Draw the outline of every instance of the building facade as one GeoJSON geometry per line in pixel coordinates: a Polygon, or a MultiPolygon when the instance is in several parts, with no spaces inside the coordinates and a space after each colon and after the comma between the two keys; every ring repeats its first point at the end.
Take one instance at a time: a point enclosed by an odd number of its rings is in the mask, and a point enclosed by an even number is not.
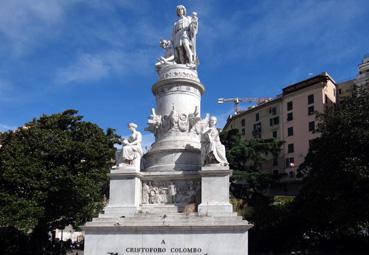
{"type": "Polygon", "coordinates": [[[341,103],[351,97],[355,86],[365,86],[369,89],[369,55],[359,65],[359,70],[356,79],[345,81],[337,84],[330,75],[325,72],[321,74],[288,86],[282,89],[282,93],[273,99],[249,108],[229,117],[225,126],[224,130],[238,129],[244,139],[253,139],[257,138],[266,139],[274,138],[284,142],[281,153],[278,158],[268,157],[262,167],[262,171],[277,174],[286,174],[290,177],[295,177],[297,168],[304,160],[309,150],[309,146],[311,141],[320,135],[316,130],[317,125],[316,112],[324,112],[325,108],[341,103]]]}
{"type": "Polygon", "coordinates": [[[278,174],[285,173],[292,177],[296,176],[296,169],[304,160],[309,148],[309,142],[319,135],[314,131],[316,127],[315,112],[321,112],[329,105],[335,104],[336,100],[336,83],[326,72],[319,75],[286,87],[283,89],[283,93],[272,100],[263,103],[230,117],[223,130],[238,129],[244,139],[249,139],[256,138],[267,139],[274,138],[285,142],[278,158],[268,158],[262,167],[262,171],[278,174]]]}

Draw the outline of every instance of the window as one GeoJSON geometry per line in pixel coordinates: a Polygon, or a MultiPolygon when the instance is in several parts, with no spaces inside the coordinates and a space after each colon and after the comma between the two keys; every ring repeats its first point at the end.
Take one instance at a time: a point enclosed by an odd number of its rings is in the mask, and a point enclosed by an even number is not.
{"type": "Polygon", "coordinates": [[[245,128],[242,128],[241,133],[242,131],[242,135],[245,135],[245,128]]]}
{"type": "Polygon", "coordinates": [[[261,123],[256,123],[255,125],[254,123],[252,134],[254,137],[255,138],[261,138],[261,123]]]}
{"type": "Polygon", "coordinates": [[[287,103],[287,111],[289,111],[293,109],[293,105],[292,101],[288,102],[287,103]]]}
{"type": "Polygon", "coordinates": [[[288,157],[290,158],[286,158],[285,162],[286,160],[286,168],[293,167],[294,167],[294,158],[292,157],[288,157]]]}
{"type": "Polygon", "coordinates": [[[308,115],[310,115],[314,114],[315,109],[314,111],[314,105],[310,106],[308,108],[308,115]]]}
{"type": "Polygon", "coordinates": [[[342,90],[340,89],[338,89],[338,94],[341,94],[342,92],[342,90]]]}
{"type": "Polygon", "coordinates": [[[309,121],[308,128],[309,126],[309,131],[310,131],[314,132],[315,130],[315,121],[311,121],[310,123],[309,121]]]}
{"type": "Polygon", "coordinates": [[[259,131],[260,133],[261,129],[261,123],[257,123],[253,125],[253,130],[255,131],[259,131]]]}
{"type": "Polygon", "coordinates": [[[288,153],[293,153],[294,151],[294,144],[288,144],[288,153]]]}
{"type": "Polygon", "coordinates": [[[287,130],[288,136],[293,136],[294,134],[293,127],[289,127],[287,130]]]}
{"type": "Polygon", "coordinates": [[[278,125],[279,123],[279,117],[273,117],[275,118],[271,118],[270,121],[270,126],[278,125]]]}
{"type": "Polygon", "coordinates": [[[276,115],[277,113],[277,108],[276,107],[272,107],[269,109],[269,113],[272,115],[276,115]]]}
{"type": "Polygon", "coordinates": [[[292,121],[293,119],[293,113],[291,112],[287,114],[287,121],[292,121]]]}
{"type": "Polygon", "coordinates": [[[255,121],[259,121],[259,113],[256,113],[255,117],[255,121]]]}
{"type": "Polygon", "coordinates": [[[313,95],[309,95],[308,98],[308,103],[309,105],[314,103],[314,95],[312,94],[313,95]]]}
{"type": "Polygon", "coordinates": [[[242,119],[241,122],[241,126],[244,127],[245,125],[245,119],[242,119]]]}
{"type": "Polygon", "coordinates": [[[273,131],[272,136],[274,137],[272,138],[277,138],[277,131],[273,131]]]}

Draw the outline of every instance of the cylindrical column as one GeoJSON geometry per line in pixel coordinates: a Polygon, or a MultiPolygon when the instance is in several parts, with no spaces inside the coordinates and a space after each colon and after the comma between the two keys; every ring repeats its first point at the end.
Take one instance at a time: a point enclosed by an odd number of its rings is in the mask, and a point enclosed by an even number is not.
{"type": "Polygon", "coordinates": [[[153,85],[152,91],[156,98],[155,117],[159,124],[156,125],[154,130],[151,128],[155,135],[155,142],[152,146],[151,150],[145,155],[145,171],[157,171],[188,170],[192,171],[201,169],[201,153],[200,136],[196,127],[200,119],[200,112],[201,96],[204,92],[204,88],[198,79],[196,70],[191,69],[184,65],[180,65],[176,64],[167,66],[160,71],[160,77],[158,82],[153,85]]]}

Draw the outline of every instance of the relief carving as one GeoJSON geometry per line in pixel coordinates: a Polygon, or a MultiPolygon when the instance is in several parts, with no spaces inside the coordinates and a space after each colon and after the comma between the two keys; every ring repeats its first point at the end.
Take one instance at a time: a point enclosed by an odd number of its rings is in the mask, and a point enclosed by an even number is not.
{"type": "Polygon", "coordinates": [[[155,136],[157,138],[164,134],[175,132],[189,133],[193,135],[200,135],[202,130],[206,127],[208,120],[207,122],[208,116],[202,121],[196,105],[194,112],[189,114],[183,113],[178,113],[175,109],[174,104],[172,110],[169,115],[160,116],[156,114],[155,109],[152,109],[152,113],[148,120],[148,127],[144,130],[152,132],[155,136]]]}
{"type": "Polygon", "coordinates": [[[144,181],[142,184],[142,204],[181,204],[200,203],[200,195],[201,197],[200,188],[200,180],[178,180],[176,181],[144,181]]]}

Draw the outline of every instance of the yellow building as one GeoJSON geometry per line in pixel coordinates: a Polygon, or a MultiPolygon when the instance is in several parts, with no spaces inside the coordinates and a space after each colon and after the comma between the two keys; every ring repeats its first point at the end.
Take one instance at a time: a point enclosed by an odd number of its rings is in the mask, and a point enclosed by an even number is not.
{"type": "Polygon", "coordinates": [[[332,105],[336,103],[336,82],[326,73],[321,74],[291,85],[284,88],[282,94],[274,99],[250,108],[235,115],[229,117],[223,130],[239,129],[242,137],[246,139],[259,138],[265,139],[274,138],[285,141],[281,152],[279,158],[270,158],[262,165],[262,171],[276,174],[279,173],[285,173],[292,177],[296,176],[296,169],[304,160],[309,148],[309,142],[319,135],[315,131],[316,127],[315,112],[323,112],[325,107],[332,105]]]}

